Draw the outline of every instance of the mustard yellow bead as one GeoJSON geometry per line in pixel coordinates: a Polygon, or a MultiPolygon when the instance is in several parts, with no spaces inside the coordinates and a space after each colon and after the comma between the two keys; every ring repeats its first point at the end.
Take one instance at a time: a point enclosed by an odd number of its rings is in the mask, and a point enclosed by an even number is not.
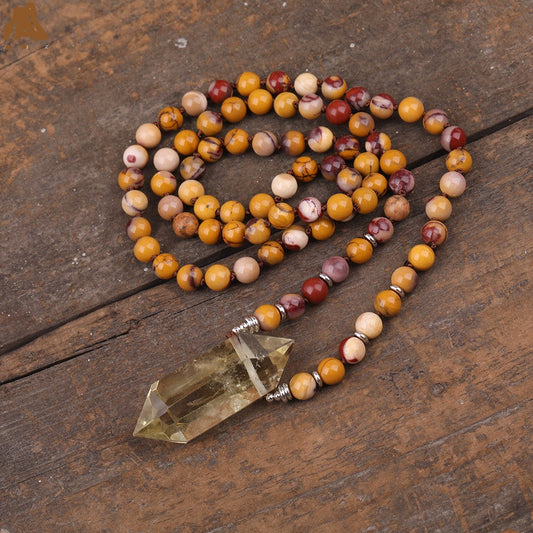
{"type": "Polygon", "coordinates": [[[423,127],[429,134],[434,135],[440,135],[444,129],[446,127],[450,124],[449,119],[445,111],[438,109],[432,109],[427,111],[424,115],[423,120],[423,127]]]}
{"type": "Polygon", "coordinates": [[[290,156],[297,157],[301,155],[305,151],[306,145],[305,136],[301,132],[294,130],[289,130],[282,135],[280,142],[280,150],[290,156]]]}
{"type": "Polygon", "coordinates": [[[151,227],[150,223],[145,217],[136,216],[130,219],[126,227],[126,232],[128,237],[133,241],[135,241],[142,237],[151,235],[151,227]]]}
{"type": "Polygon", "coordinates": [[[160,171],[155,173],[151,180],[150,185],[152,190],[156,195],[161,197],[167,194],[171,194],[176,190],[177,186],[177,181],[173,174],[167,171],[160,171]]]}
{"type": "Polygon", "coordinates": [[[198,153],[203,160],[208,163],[213,163],[219,160],[222,156],[224,152],[222,140],[214,137],[204,137],[199,143],[197,149],[198,153]]]}
{"type": "Polygon", "coordinates": [[[251,198],[248,208],[252,216],[256,218],[266,218],[270,209],[275,203],[274,199],[269,195],[265,193],[258,193],[251,198]]]}
{"type": "Polygon", "coordinates": [[[330,385],[334,385],[340,383],[343,379],[345,375],[345,368],[343,364],[338,358],[329,357],[322,360],[317,367],[317,371],[321,379],[325,384],[330,385]]]}
{"type": "Polygon", "coordinates": [[[261,85],[261,81],[260,77],[256,74],[249,71],[244,71],[238,78],[236,82],[236,88],[239,94],[244,97],[248,96],[255,90],[259,89],[261,85]]]}
{"type": "Polygon", "coordinates": [[[192,206],[197,199],[205,193],[205,190],[202,184],[196,180],[191,179],[181,183],[178,189],[178,197],[183,203],[187,205],[192,206]]]}
{"type": "Polygon", "coordinates": [[[263,263],[270,266],[273,266],[281,262],[284,258],[285,253],[283,247],[278,242],[274,241],[267,241],[259,248],[258,253],[258,259],[263,263]]]}
{"type": "Polygon", "coordinates": [[[279,310],[273,305],[266,304],[260,306],[255,310],[253,314],[257,319],[259,323],[261,330],[266,331],[271,331],[275,329],[279,326],[281,320],[281,316],[279,310]]]}
{"type": "Polygon", "coordinates": [[[154,238],[150,236],[145,236],[140,238],[135,242],[134,249],[134,254],[137,260],[144,262],[151,262],[155,256],[157,256],[160,252],[160,245],[158,241],[154,238]]]}
{"type": "Polygon", "coordinates": [[[300,181],[304,182],[308,182],[313,180],[317,176],[318,172],[318,163],[310,157],[306,156],[301,156],[295,160],[292,166],[292,170],[294,177],[300,181]]]}
{"type": "Polygon", "coordinates": [[[213,111],[207,110],[209,111],[204,111],[198,115],[196,122],[196,126],[199,131],[204,135],[208,136],[212,136],[216,135],[221,131],[223,126],[223,122],[221,116],[213,111]]]}
{"type": "Polygon", "coordinates": [[[432,197],[426,204],[425,209],[427,217],[430,219],[441,221],[445,221],[451,216],[452,212],[452,205],[449,199],[444,196],[439,195],[432,197]]]}
{"type": "Polygon", "coordinates": [[[203,273],[201,269],[195,265],[191,264],[187,264],[180,268],[176,276],[178,286],[183,290],[190,292],[195,290],[200,287],[203,281],[203,273]]]}
{"type": "Polygon", "coordinates": [[[425,244],[419,244],[412,247],[408,254],[408,261],[412,267],[416,270],[421,271],[425,271],[429,269],[433,266],[435,259],[435,254],[431,247],[425,244]]]}
{"type": "Polygon", "coordinates": [[[227,223],[234,220],[242,222],[244,220],[246,213],[244,206],[238,201],[231,200],[226,202],[220,207],[220,211],[219,216],[223,223],[227,223]]]}
{"type": "Polygon", "coordinates": [[[294,93],[290,92],[282,92],[275,97],[274,104],[274,110],[276,114],[282,118],[290,118],[296,115],[298,111],[298,97],[294,93]]]}
{"type": "Polygon", "coordinates": [[[273,103],[273,97],[271,93],[265,89],[258,88],[252,91],[249,95],[247,101],[248,107],[251,112],[257,115],[263,115],[268,113],[272,109],[273,103]]]}
{"type": "Polygon", "coordinates": [[[247,112],[247,108],[245,102],[241,98],[237,97],[229,97],[223,101],[221,106],[220,111],[226,121],[233,123],[242,121],[245,117],[247,112]]]}
{"type": "Polygon", "coordinates": [[[362,176],[366,176],[373,173],[377,173],[380,168],[379,158],[374,154],[370,152],[363,152],[356,156],[353,165],[354,169],[358,171],[362,176]]]}
{"type": "Polygon", "coordinates": [[[231,281],[231,274],[230,270],[226,266],[219,264],[215,264],[208,268],[205,273],[204,279],[206,284],[211,290],[218,291],[222,291],[226,289],[229,285],[231,281]]]}
{"type": "Polygon", "coordinates": [[[407,123],[411,123],[416,122],[421,119],[424,113],[424,107],[422,102],[418,98],[414,97],[406,97],[399,103],[398,108],[398,113],[401,119],[407,123]]]}
{"type": "Polygon", "coordinates": [[[334,234],[336,226],[335,227],[335,222],[325,215],[315,221],[308,223],[311,230],[311,234],[314,239],[319,241],[326,240],[334,234]]]}
{"type": "Polygon", "coordinates": [[[472,158],[470,154],[463,148],[451,150],[446,158],[446,166],[449,171],[455,171],[459,172],[463,174],[468,172],[471,168],[472,164],[472,158]]]}
{"type": "Polygon", "coordinates": [[[244,130],[239,128],[234,128],[227,132],[224,138],[224,146],[228,152],[234,155],[239,155],[244,153],[248,150],[250,142],[248,133],[244,130]]]}
{"type": "Polygon", "coordinates": [[[219,242],[221,238],[222,230],[222,224],[216,219],[213,218],[202,221],[198,228],[198,236],[202,242],[209,245],[213,245],[219,242]]]}
{"type": "Polygon", "coordinates": [[[270,228],[265,219],[260,218],[258,219],[251,219],[246,225],[244,235],[245,239],[252,244],[262,244],[266,242],[270,238],[271,234],[270,228]]]}
{"type": "Polygon", "coordinates": [[[220,206],[218,199],[211,195],[203,195],[199,196],[193,206],[194,213],[198,219],[203,220],[211,219],[216,217],[220,206]]]}
{"type": "Polygon", "coordinates": [[[378,204],[378,197],[374,190],[366,187],[360,187],[353,192],[352,197],[352,201],[356,211],[360,214],[366,214],[370,213],[375,210],[378,204]]]}
{"type": "Polygon", "coordinates": [[[168,253],[163,253],[156,256],[152,263],[152,267],[157,277],[161,279],[169,279],[175,276],[178,270],[179,266],[178,262],[172,254],[168,253]]]}
{"type": "Polygon", "coordinates": [[[350,196],[342,193],[337,193],[330,196],[327,202],[327,213],[330,218],[336,221],[345,221],[352,217],[354,213],[354,207],[350,196]]]}
{"type": "Polygon", "coordinates": [[[382,174],[378,173],[371,173],[364,178],[361,185],[364,187],[372,189],[378,196],[378,197],[382,197],[387,191],[388,186],[388,182],[386,178],[382,174]]]}
{"type": "Polygon", "coordinates": [[[178,153],[183,156],[189,156],[196,152],[199,141],[199,137],[194,131],[190,130],[181,130],[175,135],[173,143],[175,148],[178,153]]]}
{"type": "Polygon", "coordinates": [[[382,316],[389,317],[395,316],[401,309],[401,299],[399,295],[393,290],[389,289],[379,292],[374,301],[374,307],[377,313],[381,314],[382,316]]]}
{"type": "Polygon", "coordinates": [[[231,221],[224,225],[222,232],[222,237],[225,243],[231,247],[240,247],[244,242],[245,230],[245,226],[243,222],[237,221],[231,221]]]}
{"type": "Polygon", "coordinates": [[[289,382],[289,386],[291,394],[295,399],[302,400],[307,400],[313,397],[316,391],[316,382],[312,375],[308,373],[302,372],[294,375],[289,382]]]}
{"type": "Polygon", "coordinates": [[[284,202],[278,202],[269,209],[267,217],[268,217],[268,220],[273,227],[277,229],[285,229],[292,225],[294,221],[295,216],[293,208],[288,204],[284,202]]]}
{"type": "Polygon", "coordinates": [[[127,167],[120,172],[118,178],[118,183],[121,189],[125,191],[142,188],[144,181],[144,177],[143,173],[140,169],[132,167],[127,167]]]}
{"type": "Polygon", "coordinates": [[[353,238],[348,244],[346,248],[346,254],[351,261],[356,264],[362,264],[368,261],[372,257],[373,251],[373,247],[370,242],[363,238],[353,238]]]}
{"type": "Polygon", "coordinates": [[[354,136],[363,138],[368,136],[375,128],[375,122],[373,117],[369,114],[365,112],[357,112],[350,117],[348,125],[350,131],[354,136]]]}
{"type": "Polygon", "coordinates": [[[162,130],[167,131],[178,130],[182,126],[183,122],[183,116],[181,112],[178,108],[171,106],[166,106],[159,111],[158,118],[158,122],[162,130]]]}
{"type": "Polygon", "coordinates": [[[405,156],[401,151],[392,149],[384,152],[380,159],[380,168],[384,173],[389,175],[405,167],[407,163],[405,156]]]}
{"type": "Polygon", "coordinates": [[[400,287],[406,294],[411,293],[415,289],[418,282],[418,275],[416,271],[412,268],[407,266],[403,266],[394,270],[391,276],[391,284],[400,287]]]}

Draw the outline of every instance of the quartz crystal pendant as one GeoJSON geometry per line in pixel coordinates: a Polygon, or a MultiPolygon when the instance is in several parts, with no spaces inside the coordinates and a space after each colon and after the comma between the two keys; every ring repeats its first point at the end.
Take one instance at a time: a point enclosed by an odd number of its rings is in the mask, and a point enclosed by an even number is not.
{"type": "Polygon", "coordinates": [[[281,377],[294,341],[290,339],[242,333],[231,337],[198,357],[179,369],[152,384],[134,430],[133,436],[157,439],[179,443],[186,443],[275,389],[281,377]]]}

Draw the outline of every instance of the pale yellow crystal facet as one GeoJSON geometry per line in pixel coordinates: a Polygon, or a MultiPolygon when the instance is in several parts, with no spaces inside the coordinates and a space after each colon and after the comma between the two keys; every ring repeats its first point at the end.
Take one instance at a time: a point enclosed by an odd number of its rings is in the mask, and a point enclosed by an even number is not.
{"type": "Polygon", "coordinates": [[[180,443],[186,443],[273,390],[278,385],[294,341],[290,339],[244,333],[237,336],[233,336],[198,357],[178,370],[153,383],[150,389],[133,434],[135,436],[150,438],[180,443]]]}

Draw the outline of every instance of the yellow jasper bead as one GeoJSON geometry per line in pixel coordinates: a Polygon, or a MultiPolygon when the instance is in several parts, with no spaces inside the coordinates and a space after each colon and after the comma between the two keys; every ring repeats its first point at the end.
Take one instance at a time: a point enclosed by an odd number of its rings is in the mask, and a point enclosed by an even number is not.
{"type": "Polygon", "coordinates": [[[350,117],[348,125],[350,131],[354,136],[363,138],[368,136],[375,128],[375,122],[373,117],[369,114],[365,112],[357,112],[350,117]]]}
{"type": "Polygon", "coordinates": [[[273,103],[273,97],[271,93],[265,89],[258,88],[254,90],[249,94],[247,102],[248,107],[251,112],[257,115],[263,115],[268,113],[272,109],[273,103]]]}
{"type": "Polygon", "coordinates": [[[284,202],[279,202],[274,205],[269,209],[268,214],[268,220],[273,227],[277,229],[285,229],[292,225],[294,221],[295,217],[294,211],[292,207],[288,204],[284,202]]]}
{"type": "Polygon", "coordinates": [[[345,375],[345,368],[343,364],[338,358],[329,357],[322,360],[317,367],[317,371],[321,379],[325,384],[330,385],[334,385],[340,383],[343,379],[345,375]]]}
{"type": "Polygon", "coordinates": [[[318,163],[313,159],[307,156],[302,156],[297,158],[292,165],[292,170],[294,177],[300,181],[305,182],[310,182],[317,176],[318,172],[318,163]]]}
{"type": "Polygon", "coordinates": [[[412,268],[407,266],[403,266],[394,270],[391,276],[391,284],[397,286],[403,290],[407,294],[412,292],[415,288],[418,282],[418,275],[416,271],[412,268]]]}
{"type": "Polygon", "coordinates": [[[147,263],[152,261],[160,252],[160,245],[158,241],[154,238],[150,236],[145,236],[140,238],[135,242],[134,249],[134,254],[137,260],[147,263]]]}
{"type": "Polygon", "coordinates": [[[202,270],[198,266],[191,264],[187,264],[180,268],[177,273],[176,277],[178,286],[183,290],[190,292],[195,290],[200,287],[203,281],[204,276],[202,270]]]}
{"type": "Polygon", "coordinates": [[[152,263],[152,267],[157,277],[167,280],[175,276],[179,268],[179,264],[176,258],[172,254],[168,253],[163,253],[156,256],[152,263]]]}
{"type": "Polygon", "coordinates": [[[446,158],[446,166],[449,171],[456,171],[462,173],[467,173],[471,169],[472,163],[472,158],[470,154],[463,148],[459,148],[451,151],[446,158]]]}
{"type": "Polygon", "coordinates": [[[308,373],[302,372],[294,375],[289,382],[289,386],[291,394],[295,399],[302,400],[307,400],[313,397],[316,391],[316,382],[312,375],[308,373]]]}
{"type": "Polygon", "coordinates": [[[221,105],[220,111],[224,118],[226,120],[231,123],[239,122],[245,118],[247,112],[247,108],[245,102],[241,98],[237,97],[230,97],[225,99],[221,105]]]}
{"type": "Polygon", "coordinates": [[[255,310],[253,314],[257,319],[260,327],[262,331],[271,331],[277,328],[281,321],[281,316],[279,310],[273,305],[266,304],[260,306],[255,310]]]}
{"type": "Polygon", "coordinates": [[[275,205],[275,201],[269,194],[263,193],[258,193],[251,198],[248,208],[252,216],[256,218],[267,218],[270,208],[275,205]]]}
{"type": "Polygon", "coordinates": [[[244,233],[244,238],[252,244],[261,244],[265,243],[269,239],[271,235],[271,231],[269,226],[266,220],[260,218],[258,219],[251,219],[246,225],[244,233]]]}
{"type": "Polygon", "coordinates": [[[335,227],[335,222],[325,215],[314,221],[309,223],[309,227],[313,238],[319,241],[326,240],[334,234],[336,226],[335,227]]]}
{"type": "Polygon", "coordinates": [[[127,167],[120,172],[118,176],[118,183],[121,189],[127,192],[132,189],[138,189],[143,187],[144,181],[144,177],[143,172],[139,169],[132,167],[127,167]]]}
{"type": "Polygon", "coordinates": [[[401,151],[392,149],[384,152],[380,159],[380,168],[384,173],[389,175],[405,167],[407,163],[405,156],[401,151]]]}
{"type": "Polygon", "coordinates": [[[177,181],[173,174],[167,171],[160,171],[155,173],[151,180],[150,185],[152,190],[156,195],[161,197],[165,195],[173,193],[177,187],[177,181]]]}
{"type": "Polygon", "coordinates": [[[150,223],[145,217],[136,216],[131,218],[126,227],[126,231],[127,235],[131,240],[136,241],[140,238],[146,236],[150,236],[151,232],[151,227],[150,223]]]}
{"type": "Polygon", "coordinates": [[[366,176],[373,173],[377,173],[380,169],[379,158],[374,154],[370,152],[363,152],[356,156],[353,165],[354,169],[358,171],[362,176],[366,176]]]}
{"type": "Polygon", "coordinates": [[[216,219],[213,218],[204,220],[198,227],[198,236],[202,242],[209,245],[213,245],[219,242],[221,238],[222,230],[222,224],[216,219]]]}
{"type": "Polygon", "coordinates": [[[363,238],[353,238],[348,244],[346,248],[346,254],[350,260],[354,263],[358,264],[362,264],[368,261],[372,257],[373,251],[373,247],[370,242],[363,238]]]}
{"type": "Polygon", "coordinates": [[[355,332],[361,333],[365,335],[368,339],[372,339],[376,338],[381,334],[383,327],[383,323],[379,315],[375,313],[371,312],[364,312],[358,316],[355,322],[355,332]]]}
{"type": "Polygon", "coordinates": [[[208,163],[213,163],[219,160],[222,156],[224,152],[222,140],[214,137],[204,137],[199,143],[197,149],[198,153],[203,160],[208,163]]]}
{"type": "Polygon", "coordinates": [[[437,195],[433,197],[426,203],[425,210],[427,216],[430,219],[441,221],[445,221],[451,216],[452,212],[452,205],[449,199],[444,196],[437,195]]]}
{"type": "Polygon", "coordinates": [[[227,132],[224,138],[224,146],[228,152],[234,155],[240,155],[244,153],[248,150],[250,142],[248,133],[244,130],[239,128],[234,128],[227,132]]]}
{"type": "Polygon", "coordinates": [[[220,207],[220,211],[219,216],[223,223],[227,223],[234,220],[242,222],[244,220],[246,213],[244,206],[240,202],[231,200],[226,202],[220,207]]]}
{"type": "Polygon", "coordinates": [[[374,307],[377,313],[381,314],[382,316],[389,317],[395,316],[401,309],[401,299],[399,295],[393,290],[387,289],[379,292],[374,301],[374,307]]]}
{"type": "Polygon", "coordinates": [[[203,220],[211,219],[216,217],[220,206],[218,199],[213,196],[209,195],[200,195],[194,203],[193,209],[195,214],[198,219],[203,220]]]}
{"type": "Polygon", "coordinates": [[[274,241],[267,241],[259,248],[258,253],[258,259],[263,263],[270,266],[273,266],[281,262],[284,258],[285,253],[283,247],[278,242],[274,241]]]}
{"type": "Polygon", "coordinates": [[[190,179],[182,182],[178,189],[178,196],[181,201],[185,204],[191,206],[194,204],[197,199],[205,193],[205,190],[202,184],[196,180],[190,179]]]}
{"type": "Polygon", "coordinates": [[[231,274],[230,270],[226,266],[219,264],[215,264],[208,268],[205,273],[204,279],[206,284],[211,290],[216,291],[221,291],[226,289],[229,285],[231,281],[231,274]]]}
{"type": "Polygon", "coordinates": [[[181,130],[175,135],[173,143],[175,148],[178,153],[183,156],[189,156],[196,152],[199,142],[199,137],[194,131],[190,130],[181,130]]]}
{"type": "Polygon", "coordinates": [[[249,71],[244,71],[238,78],[235,85],[238,92],[241,96],[249,96],[254,90],[259,89],[261,85],[261,81],[260,77],[256,74],[249,71]]]}
{"type": "Polygon", "coordinates": [[[181,112],[178,108],[171,106],[166,106],[159,111],[158,118],[158,122],[162,130],[167,131],[178,130],[182,126],[183,122],[183,116],[181,112]]]}
{"type": "Polygon", "coordinates": [[[378,204],[378,197],[375,191],[369,188],[365,187],[360,187],[353,192],[352,197],[352,201],[354,206],[356,210],[359,214],[366,214],[370,213],[375,210],[378,204]]]}
{"type": "Polygon", "coordinates": [[[379,197],[383,196],[387,191],[388,186],[388,182],[386,178],[382,174],[378,173],[373,173],[368,175],[364,178],[362,182],[362,186],[368,188],[372,189],[379,197]]]}
{"type": "Polygon", "coordinates": [[[198,115],[196,122],[196,126],[199,131],[204,135],[209,136],[217,135],[221,131],[223,126],[223,122],[219,114],[209,110],[208,111],[204,111],[198,115]]]}
{"type": "Polygon", "coordinates": [[[435,259],[435,254],[432,248],[425,244],[419,244],[412,247],[408,254],[408,261],[413,268],[419,271],[425,271],[429,269],[433,266],[435,259]]]}
{"type": "Polygon", "coordinates": [[[414,97],[406,97],[399,103],[398,108],[398,113],[401,119],[407,123],[411,123],[416,122],[421,119],[424,114],[424,105],[418,98],[414,97]]]}
{"type": "Polygon", "coordinates": [[[354,212],[354,208],[353,203],[351,199],[348,195],[341,193],[337,193],[330,196],[327,202],[327,213],[330,218],[337,221],[344,221],[348,219],[353,216],[354,212]]]}
{"type": "Polygon", "coordinates": [[[243,222],[237,221],[231,221],[226,224],[223,228],[222,233],[222,237],[225,243],[231,247],[240,247],[244,242],[245,230],[245,226],[243,222]]]}
{"type": "Polygon", "coordinates": [[[274,104],[274,110],[276,114],[282,118],[290,118],[296,115],[298,111],[298,97],[294,93],[290,92],[282,92],[275,97],[274,104]]]}
{"type": "Polygon", "coordinates": [[[125,213],[130,216],[136,216],[141,215],[145,211],[148,206],[148,199],[146,195],[141,191],[137,190],[130,190],[123,195],[122,202],[122,208],[125,213]]]}

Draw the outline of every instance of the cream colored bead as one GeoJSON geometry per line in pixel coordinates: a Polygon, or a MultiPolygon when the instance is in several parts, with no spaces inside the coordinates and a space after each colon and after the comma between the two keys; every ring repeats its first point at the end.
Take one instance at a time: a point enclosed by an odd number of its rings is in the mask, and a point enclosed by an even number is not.
{"type": "Polygon", "coordinates": [[[173,149],[168,147],[164,147],[156,151],[153,158],[153,163],[155,168],[160,171],[167,171],[172,172],[179,166],[180,162],[180,158],[178,153],[173,149]]]}
{"type": "Polygon", "coordinates": [[[189,91],[183,95],[181,103],[186,113],[190,116],[197,116],[207,109],[207,104],[208,104],[206,96],[202,93],[198,91],[189,91]]]}
{"type": "Polygon", "coordinates": [[[322,126],[314,128],[309,134],[308,143],[309,148],[313,151],[318,153],[322,153],[328,151],[331,147],[335,139],[333,132],[329,128],[322,126]]]}
{"type": "Polygon", "coordinates": [[[247,284],[254,282],[259,277],[260,273],[260,268],[258,262],[254,258],[250,257],[241,257],[234,263],[233,270],[236,278],[240,283],[247,284]]]}
{"type": "Polygon", "coordinates": [[[456,171],[451,171],[446,173],[441,177],[440,184],[440,189],[442,193],[448,196],[453,198],[458,197],[462,195],[466,188],[466,181],[464,175],[456,171]]]}
{"type": "Polygon", "coordinates": [[[318,89],[318,80],[316,76],[310,73],[303,73],[298,75],[294,81],[294,89],[298,95],[303,96],[307,94],[316,93],[318,89]]]}
{"type": "Polygon", "coordinates": [[[376,313],[370,312],[365,312],[358,316],[355,322],[355,331],[363,334],[369,339],[373,339],[377,337],[381,334],[383,327],[383,323],[380,317],[376,313]]]}
{"type": "Polygon", "coordinates": [[[290,390],[293,397],[299,400],[305,400],[309,399],[314,396],[316,389],[317,384],[315,380],[311,374],[305,372],[301,372],[294,375],[291,379],[289,383],[290,390]]]}
{"type": "Polygon", "coordinates": [[[349,364],[354,364],[358,363],[365,357],[366,351],[366,347],[363,341],[355,337],[349,337],[343,341],[339,347],[339,352],[342,360],[349,364]]]}
{"type": "Polygon", "coordinates": [[[149,156],[147,151],[144,147],[139,144],[135,144],[130,146],[126,148],[123,154],[123,161],[126,167],[144,168],[148,162],[149,156]]]}
{"type": "Polygon", "coordinates": [[[444,196],[435,196],[426,203],[425,211],[428,218],[436,220],[443,221],[447,220],[451,216],[452,210],[452,205],[450,201],[444,196]]]}
{"type": "Polygon", "coordinates": [[[271,184],[271,189],[274,195],[286,199],[290,198],[296,194],[298,187],[298,183],[296,179],[291,175],[287,173],[280,173],[273,178],[271,184]]]}
{"type": "Polygon", "coordinates": [[[151,123],[144,123],[137,128],[135,137],[138,144],[143,146],[148,149],[156,147],[160,143],[161,139],[161,131],[155,124],[151,123]]]}
{"type": "Polygon", "coordinates": [[[254,152],[258,155],[263,157],[267,157],[273,154],[276,150],[278,145],[278,141],[276,136],[274,133],[267,131],[262,131],[255,134],[252,141],[252,148],[254,152]]]}

